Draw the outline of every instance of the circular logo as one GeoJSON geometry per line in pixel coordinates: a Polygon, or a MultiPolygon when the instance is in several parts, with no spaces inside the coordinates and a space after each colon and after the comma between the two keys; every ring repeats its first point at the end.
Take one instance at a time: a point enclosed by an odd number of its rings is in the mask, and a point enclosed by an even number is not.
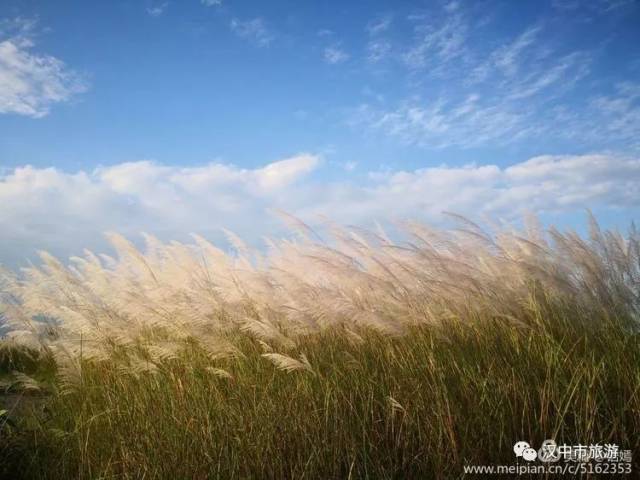
{"type": "Polygon", "coordinates": [[[530,462],[535,460],[537,457],[537,453],[535,449],[531,448],[527,448],[522,452],[522,456],[525,460],[530,462]]]}

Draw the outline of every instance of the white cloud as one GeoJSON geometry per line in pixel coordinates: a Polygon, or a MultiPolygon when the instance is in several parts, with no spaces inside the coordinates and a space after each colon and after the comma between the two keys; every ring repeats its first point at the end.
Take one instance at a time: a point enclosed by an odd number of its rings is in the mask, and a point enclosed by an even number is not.
{"type": "Polygon", "coordinates": [[[165,13],[169,5],[168,1],[164,1],[162,2],[154,2],[151,6],[147,8],[147,13],[152,16],[156,17],[160,16],[165,13]]]}
{"type": "Polygon", "coordinates": [[[367,61],[372,63],[376,63],[381,61],[388,57],[391,53],[392,49],[391,43],[388,41],[383,39],[379,40],[371,40],[367,45],[367,61]]]}
{"type": "Polygon", "coordinates": [[[392,18],[389,14],[384,16],[380,17],[373,21],[368,23],[366,29],[369,35],[373,36],[378,35],[388,30],[392,22],[392,18]]]}
{"type": "Polygon", "coordinates": [[[194,167],[184,167],[161,165],[151,161],[128,162],[94,170],[68,173],[52,168],[20,167],[0,174],[0,229],[3,239],[0,249],[0,262],[11,262],[28,257],[38,249],[51,250],[59,254],[80,253],[84,247],[103,247],[102,232],[113,229],[133,236],[142,231],[152,232],[167,238],[182,238],[196,230],[213,236],[223,227],[255,232],[273,220],[265,219],[265,207],[295,204],[301,180],[319,166],[320,157],[307,154],[301,154],[254,169],[245,169],[217,163],[194,167]]]}
{"type": "Polygon", "coordinates": [[[593,11],[597,13],[609,13],[634,5],[635,0],[552,0],[551,5],[555,8],[562,11],[570,11],[574,12],[577,10],[584,9],[593,11]]]}
{"type": "Polygon", "coordinates": [[[581,51],[563,52],[541,39],[544,31],[541,25],[537,24],[527,28],[514,39],[491,52],[487,60],[476,65],[473,69],[468,83],[472,84],[483,83],[498,87],[500,97],[506,96],[511,99],[523,99],[537,94],[553,87],[555,96],[566,91],[589,73],[592,57],[591,52],[581,51]]]}
{"type": "Polygon", "coordinates": [[[514,219],[520,217],[525,211],[540,212],[567,212],[585,208],[614,207],[633,210],[640,204],[640,159],[608,155],[584,155],[580,156],[541,156],[504,168],[494,165],[469,165],[461,167],[440,166],[408,171],[372,172],[368,184],[334,184],[323,188],[322,197],[306,207],[293,212],[305,218],[312,218],[313,214],[323,214],[342,222],[363,223],[376,219],[405,218],[426,218],[433,221],[439,219],[443,211],[452,211],[475,217],[485,214],[514,219]]]}
{"type": "Polygon", "coordinates": [[[296,157],[275,162],[268,165],[254,172],[255,177],[259,185],[264,189],[268,191],[275,189],[284,187],[299,178],[315,170],[319,163],[319,158],[311,155],[301,155],[296,157]]]}
{"type": "Polygon", "coordinates": [[[589,54],[584,52],[573,52],[573,53],[563,56],[549,64],[544,69],[532,70],[522,79],[518,79],[509,83],[505,83],[507,89],[507,93],[510,99],[524,99],[543,91],[553,87],[553,95],[556,97],[564,93],[578,81],[587,75],[590,69],[591,58],[589,54]]]}
{"type": "Polygon", "coordinates": [[[222,5],[222,0],[201,0],[201,3],[204,5],[209,7],[214,6],[218,6],[222,5]]]}
{"type": "Polygon", "coordinates": [[[455,9],[454,11],[447,11],[446,16],[436,17],[419,15],[410,17],[410,20],[417,21],[417,25],[414,28],[414,43],[402,57],[402,61],[410,68],[415,70],[429,68],[432,73],[439,73],[448,63],[463,57],[466,51],[469,26],[463,15],[455,9]]]}
{"type": "Polygon", "coordinates": [[[357,162],[353,161],[346,161],[342,166],[345,171],[350,172],[354,171],[357,167],[357,162]]]}
{"type": "Polygon", "coordinates": [[[461,6],[459,1],[451,1],[447,3],[444,6],[445,11],[450,12],[452,12],[458,10],[461,6]]]}
{"type": "Polygon", "coordinates": [[[535,42],[541,29],[538,25],[528,28],[511,43],[501,47],[493,53],[492,58],[494,65],[502,70],[506,74],[511,76],[516,74],[522,62],[523,52],[535,42]]]}
{"type": "Polygon", "coordinates": [[[340,48],[336,46],[333,46],[325,48],[324,53],[324,59],[326,63],[332,64],[336,64],[344,62],[349,59],[349,55],[345,51],[340,48]]]}
{"type": "Polygon", "coordinates": [[[493,103],[493,99],[487,100],[476,94],[470,94],[461,100],[442,97],[429,101],[413,98],[389,110],[367,104],[360,106],[352,115],[350,121],[354,126],[366,126],[370,130],[398,139],[405,144],[433,148],[444,148],[454,146],[465,148],[475,147],[489,143],[496,144],[504,144],[512,142],[524,135],[540,134],[535,128],[542,128],[534,123],[529,123],[532,113],[504,103],[493,103]]]}
{"type": "MultiPolygon", "coordinates": [[[[266,214],[267,209],[278,207],[314,224],[322,214],[342,223],[366,224],[375,219],[384,220],[410,217],[437,220],[444,209],[476,217],[483,214],[513,218],[525,211],[569,211],[586,207],[618,207],[636,211],[640,203],[640,159],[613,155],[541,156],[504,168],[496,165],[437,166],[408,171],[370,172],[366,177],[350,176],[351,180],[323,182],[311,175],[320,166],[320,157],[303,154],[254,169],[246,169],[218,163],[194,167],[162,165],[149,161],[124,163],[89,171],[67,173],[54,168],[20,167],[0,174],[0,229],[3,239],[0,249],[0,262],[13,264],[33,255],[37,249],[45,249],[64,256],[81,253],[83,248],[104,250],[102,233],[111,229],[132,237],[144,230],[165,239],[185,239],[190,232],[197,232],[218,241],[221,227],[229,228],[255,242],[262,235],[276,232],[277,220],[266,214]]],[[[343,166],[351,170],[352,163],[343,166]]]]}
{"type": "Polygon", "coordinates": [[[319,29],[316,34],[320,37],[330,37],[336,34],[335,33],[335,32],[329,29],[319,29]]]}
{"type": "Polygon", "coordinates": [[[591,137],[605,136],[626,143],[632,148],[640,149],[640,83],[624,82],[616,85],[613,92],[607,95],[599,95],[591,99],[587,115],[581,116],[574,116],[570,125],[577,134],[586,133],[591,137]]]}
{"type": "Polygon", "coordinates": [[[53,104],[69,101],[73,96],[86,90],[88,85],[81,76],[67,67],[63,61],[52,56],[34,53],[35,44],[34,35],[35,22],[19,18],[9,21],[0,22],[0,113],[11,113],[38,118],[46,116],[53,104]]]}
{"type": "MultiPolygon", "coordinates": [[[[405,144],[436,148],[455,147],[469,148],[485,145],[503,145],[529,138],[567,139],[577,137],[593,140],[591,146],[602,149],[623,136],[628,143],[633,143],[632,137],[638,130],[638,105],[635,99],[595,98],[589,95],[573,96],[573,89],[590,74],[595,52],[573,51],[547,39],[549,32],[539,23],[528,27],[487,52],[483,47],[487,42],[474,41],[475,35],[484,28],[471,11],[453,2],[440,11],[409,16],[409,21],[415,23],[413,40],[398,59],[407,66],[412,89],[406,97],[389,102],[385,106],[364,104],[351,110],[347,123],[401,140],[405,144]],[[599,130],[596,124],[611,120],[611,108],[616,109],[619,117],[617,132],[612,132],[602,124],[599,130]],[[416,87],[424,87],[428,94],[421,95],[416,87]]],[[[381,38],[370,38],[367,47],[367,61],[376,63],[395,54],[389,42],[381,38]]]]}
{"type": "MultiPolygon", "coordinates": [[[[399,66],[407,68],[400,89],[388,96],[384,104],[372,102],[346,109],[346,122],[366,132],[398,139],[405,144],[436,148],[455,147],[502,146],[526,140],[543,139],[565,142],[581,139],[583,147],[595,149],[612,148],[629,151],[640,151],[640,97],[633,93],[633,88],[602,84],[612,76],[594,82],[593,74],[605,48],[604,43],[577,51],[570,30],[556,30],[553,18],[523,26],[519,31],[504,37],[500,28],[489,29],[496,18],[476,6],[452,1],[441,2],[439,7],[419,11],[397,21],[414,30],[409,42],[374,34],[366,37],[365,59],[372,66],[384,61],[385,70],[370,70],[386,73],[399,66]]],[[[626,0],[597,0],[600,10],[623,10],[626,0]]],[[[589,9],[588,2],[583,2],[574,8],[589,9]]],[[[377,23],[370,23],[369,29],[377,33],[377,23]]],[[[567,1],[562,8],[572,8],[573,2],[567,1]]]]}
{"type": "Polygon", "coordinates": [[[238,36],[249,40],[260,47],[266,47],[274,40],[274,34],[269,29],[264,19],[257,17],[257,18],[246,20],[233,19],[230,24],[231,30],[238,36]]]}

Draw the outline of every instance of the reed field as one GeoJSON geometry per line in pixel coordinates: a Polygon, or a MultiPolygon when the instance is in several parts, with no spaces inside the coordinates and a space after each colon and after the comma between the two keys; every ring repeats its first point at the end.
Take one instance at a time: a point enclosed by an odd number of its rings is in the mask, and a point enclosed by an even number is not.
{"type": "Polygon", "coordinates": [[[523,228],[480,225],[453,215],[451,228],[442,229],[415,222],[398,223],[389,235],[380,227],[369,230],[329,224],[318,233],[295,218],[282,214],[294,234],[287,240],[266,240],[268,248],[255,250],[227,231],[233,252],[224,251],[195,235],[191,244],[165,243],[147,235],[143,249],[117,234],[109,235],[117,255],[98,255],[88,251],[66,264],[43,252],[38,265],[0,276],[0,307],[8,332],[0,344],[0,437],[0,478],[93,479],[351,479],[465,478],[465,465],[515,464],[513,444],[521,439],[536,445],[549,438],[570,444],[615,444],[634,453],[632,479],[640,469],[640,235],[633,225],[624,233],[602,230],[591,216],[588,235],[542,228],[534,218],[525,219],[523,228]]]}

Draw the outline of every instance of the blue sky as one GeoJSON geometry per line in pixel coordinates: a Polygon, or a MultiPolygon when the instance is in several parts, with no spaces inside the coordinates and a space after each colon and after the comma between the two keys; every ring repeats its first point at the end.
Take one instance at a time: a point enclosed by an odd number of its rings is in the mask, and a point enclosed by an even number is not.
{"type": "Polygon", "coordinates": [[[585,207],[596,211],[606,225],[624,226],[637,216],[640,193],[640,3],[634,0],[470,1],[367,1],[333,2],[202,0],[161,1],[137,0],[101,2],[4,0],[0,8],[0,230],[5,237],[0,263],[14,263],[41,247],[62,255],[102,246],[102,231],[115,229],[130,235],[144,229],[165,238],[182,238],[192,230],[215,236],[222,225],[252,239],[275,228],[264,209],[281,208],[311,222],[325,215],[342,222],[364,223],[401,216],[436,220],[443,209],[513,220],[526,209],[563,224],[579,226],[585,207]]]}

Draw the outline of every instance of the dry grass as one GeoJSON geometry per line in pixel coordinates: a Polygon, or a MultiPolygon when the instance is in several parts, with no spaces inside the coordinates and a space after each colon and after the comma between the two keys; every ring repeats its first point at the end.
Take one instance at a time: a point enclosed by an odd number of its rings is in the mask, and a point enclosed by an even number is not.
{"type": "Polygon", "coordinates": [[[296,241],[271,241],[267,256],[251,250],[230,232],[237,254],[228,254],[196,236],[194,244],[164,244],[149,236],[143,252],[118,235],[111,235],[117,258],[87,253],[67,267],[45,253],[40,266],[4,278],[3,307],[14,340],[55,360],[56,374],[45,413],[36,411],[29,428],[17,434],[6,451],[21,458],[6,464],[38,478],[345,478],[398,478],[460,475],[464,463],[513,463],[512,444],[522,438],[536,443],[552,436],[569,443],[612,442],[637,451],[640,426],[640,342],[637,330],[640,314],[640,235],[633,227],[627,235],[600,230],[593,218],[588,240],[572,232],[544,231],[532,220],[523,231],[504,229],[492,233],[460,217],[458,229],[438,230],[414,222],[403,225],[406,240],[393,243],[385,233],[331,227],[327,242],[298,220],[285,217],[300,236],[296,241]]]}

